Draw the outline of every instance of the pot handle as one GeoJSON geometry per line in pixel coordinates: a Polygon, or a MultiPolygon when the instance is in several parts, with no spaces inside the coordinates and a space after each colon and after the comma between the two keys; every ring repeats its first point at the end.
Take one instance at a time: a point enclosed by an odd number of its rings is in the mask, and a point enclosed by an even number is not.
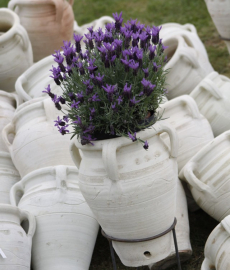
{"type": "MultiPolygon", "coordinates": [[[[108,140],[107,142],[103,144],[102,155],[103,162],[107,173],[110,180],[114,181],[118,181],[119,179],[119,174],[118,170],[116,154],[118,148],[119,149],[122,145],[122,143],[118,143],[114,140],[108,140]]],[[[170,139],[171,147],[171,157],[177,158],[179,146],[178,141],[178,137],[175,129],[173,128],[169,125],[160,124],[158,123],[153,129],[152,135],[156,135],[164,132],[168,133],[170,139]]]]}
{"type": "Polygon", "coordinates": [[[32,99],[31,96],[28,95],[23,88],[22,85],[23,84],[27,83],[28,81],[25,75],[23,73],[17,80],[15,86],[15,87],[17,94],[23,98],[23,100],[27,101],[32,99]]]}
{"type": "Polygon", "coordinates": [[[78,169],[79,169],[81,161],[81,157],[79,151],[79,150],[76,146],[74,140],[72,140],[70,144],[70,153],[73,161],[78,169]]]}
{"type": "Polygon", "coordinates": [[[178,50],[180,57],[182,57],[187,58],[190,63],[191,63],[194,68],[198,68],[199,66],[199,64],[196,57],[195,58],[194,52],[193,54],[194,49],[189,47],[183,47],[185,48],[180,48],[179,52],[178,50]]]}
{"type": "Polygon", "coordinates": [[[9,141],[8,139],[8,135],[11,133],[15,134],[15,128],[13,124],[11,123],[9,123],[3,128],[2,133],[2,138],[9,151],[11,152],[12,145],[9,141]]]}
{"type": "Polygon", "coordinates": [[[74,3],[74,0],[68,0],[69,3],[72,7],[74,3]]]}
{"type": "Polygon", "coordinates": [[[24,51],[28,50],[30,43],[29,37],[27,32],[24,27],[19,24],[18,24],[16,28],[15,29],[15,35],[19,35],[22,40],[23,44],[23,49],[24,51]]]}
{"type": "MultiPolygon", "coordinates": [[[[218,100],[222,99],[223,97],[222,93],[219,90],[219,89],[213,81],[208,78],[205,78],[199,85],[197,90],[194,92],[200,91],[202,88],[208,92],[218,100]]],[[[191,93],[191,96],[193,96],[193,93],[191,93]]]]}
{"type": "Polygon", "coordinates": [[[21,222],[25,220],[28,220],[29,226],[27,236],[28,237],[30,246],[32,246],[32,239],[34,235],[36,228],[36,220],[34,216],[30,213],[26,211],[22,210],[20,210],[21,214],[20,216],[20,220],[21,222]]]}
{"type": "Polygon", "coordinates": [[[24,195],[24,187],[21,182],[20,180],[19,182],[18,182],[11,187],[10,192],[10,202],[12,206],[17,206],[16,196],[17,192],[17,191],[21,191],[24,195]]]}

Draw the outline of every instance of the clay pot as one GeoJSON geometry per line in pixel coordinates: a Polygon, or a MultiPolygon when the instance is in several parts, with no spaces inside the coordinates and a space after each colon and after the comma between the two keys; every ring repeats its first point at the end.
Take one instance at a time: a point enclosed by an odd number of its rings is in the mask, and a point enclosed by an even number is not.
{"type": "Polygon", "coordinates": [[[20,23],[19,17],[13,12],[9,9],[5,8],[0,8],[0,63],[0,89],[4,90],[8,92],[15,92],[14,86],[17,79],[23,72],[33,64],[33,60],[32,49],[28,35],[25,29],[20,23]]]}
{"type": "Polygon", "coordinates": [[[27,31],[32,44],[34,59],[35,63],[36,62],[49,55],[53,54],[55,50],[59,50],[63,45],[63,41],[70,41],[72,37],[73,33],[74,16],[72,8],[70,4],[65,0],[11,0],[8,4],[9,8],[17,13],[20,18],[21,23],[27,31]]]}

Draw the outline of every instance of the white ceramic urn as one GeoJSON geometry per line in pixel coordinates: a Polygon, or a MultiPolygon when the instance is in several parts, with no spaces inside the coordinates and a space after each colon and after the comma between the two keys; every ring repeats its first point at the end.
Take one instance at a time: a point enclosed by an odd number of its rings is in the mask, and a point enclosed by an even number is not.
{"type": "Polygon", "coordinates": [[[205,245],[205,249],[204,252],[205,258],[202,264],[201,269],[202,270],[226,270],[230,269],[230,247],[229,249],[230,243],[230,217],[229,215],[223,219],[210,234],[205,245]]]}
{"type": "MultiPolygon", "coordinates": [[[[154,236],[166,230],[173,224],[176,211],[177,166],[176,159],[178,148],[177,136],[175,130],[168,125],[163,125],[156,123],[152,128],[137,133],[137,137],[148,141],[150,145],[148,151],[144,150],[141,143],[133,142],[129,139],[122,137],[113,139],[94,141],[94,146],[90,145],[81,145],[76,139],[72,141],[70,149],[74,161],[79,170],[79,185],[82,193],[95,216],[104,231],[107,235],[121,239],[129,239],[129,240],[146,238],[154,236]],[[169,149],[160,136],[161,132],[167,132],[170,138],[171,144],[169,149]],[[82,151],[82,161],[81,159],[78,148],[82,151]]],[[[161,260],[170,254],[172,238],[170,232],[160,238],[150,241],[135,243],[125,243],[113,241],[113,247],[124,265],[135,267],[142,265],[147,265],[161,260]]]]}
{"type": "Polygon", "coordinates": [[[196,49],[191,43],[189,45],[186,41],[186,39],[179,35],[168,37],[164,38],[164,45],[169,47],[165,49],[165,53],[167,56],[168,61],[164,67],[164,69],[169,71],[169,72],[166,78],[167,90],[168,92],[167,97],[170,99],[180,96],[180,95],[189,94],[203,78],[213,71],[213,69],[210,63],[205,56],[196,49]]]}
{"type": "Polygon", "coordinates": [[[230,80],[228,77],[221,75],[216,72],[212,72],[201,81],[197,86],[191,93],[190,96],[194,98],[201,113],[206,117],[210,124],[213,131],[215,137],[226,131],[230,129],[230,80]]]}
{"type": "Polygon", "coordinates": [[[17,207],[5,204],[0,204],[0,247],[2,251],[0,257],[0,270],[30,270],[31,258],[32,238],[34,234],[36,227],[36,222],[34,216],[26,211],[21,210],[17,207]],[[27,232],[21,227],[21,223],[25,220],[28,224],[27,232]]]}
{"type": "Polygon", "coordinates": [[[192,195],[196,202],[204,211],[217,220],[220,221],[228,215],[230,214],[230,200],[229,196],[230,188],[230,178],[229,174],[230,168],[230,131],[226,131],[214,139],[205,146],[194,156],[190,160],[183,168],[179,174],[179,179],[186,181],[189,185],[192,195]]]}
{"type": "MultiPolygon", "coordinates": [[[[178,134],[179,140],[179,151],[177,159],[179,172],[187,162],[204,146],[214,138],[212,130],[210,124],[204,116],[200,114],[199,110],[195,102],[191,97],[187,95],[183,95],[162,104],[158,110],[159,114],[163,114],[163,118],[162,123],[168,123],[173,126],[176,130],[178,134]]],[[[170,141],[168,135],[166,133],[161,135],[163,139],[169,147],[170,141]]]]}
{"type": "Polygon", "coordinates": [[[0,64],[0,89],[9,92],[15,92],[14,86],[17,79],[23,72],[33,64],[33,57],[31,44],[27,33],[23,26],[20,23],[19,17],[14,12],[7,8],[0,8],[0,64]]]}
{"type": "Polygon", "coordinates": [[[54,121],[58,116],[62,117],[64,114],[60,111],[56,109],[50,97],[45,99],[41,98],[29,101],[19,106],[15,112],[14,118],[12,120],[3,130],[3,139],[8,148],[15,166],[22,177],[28,173],[40,168],[58,165],[74,165],[74,164],[69,153],[69,147],[71,134],[61,135],[58,130],[54,125],[54,121]],[[11,142],[9,138],[9,134],[14,134],[14,138],[11,142]]]}
{"type": "Polygon", "coordinates": [[[227,46],[229,52],[230,54],[230,19],[229,21],[230,13],[230,4],[229,0],[205,0],[208,10],[213,21],[220,35],[225,42],[227,46]]]}
{"type": "Polygon", "coordinates": [[[34,214],[37,224],[37,228],[33,239],[32,256],[32,264],[33,270],[49,270],[53,269],[58,270],[88,270],[90,263],[99,227],[98,223],[82,195],[79,189],[78,182],[78,172],[76,167],[63,166],[59,166],[43,168],[32,172],[27,175],[19,182],[12,187],[10,196],[12,205],[18,205],[19,208],[34,214]],[[17,202],[16,195],[20,190],[23,194],[18,204],[17,202]]]}

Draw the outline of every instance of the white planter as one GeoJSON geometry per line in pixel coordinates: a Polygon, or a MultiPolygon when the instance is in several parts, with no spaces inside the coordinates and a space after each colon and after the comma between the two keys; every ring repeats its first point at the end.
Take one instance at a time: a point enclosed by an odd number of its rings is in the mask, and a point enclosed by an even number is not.
{"type": "Polygon", "coordinates": [[[212,67],[208,60],[204,57],[202,57],[198,50],[191,45],[193,44],[187,44],[185,39],[181,36],[177,35],[177,36],[165,38],[164,41],[164,45],[169,47],[164,51],[168,58],[168,61],[164,68],[165,70],[170,69],[166,79],[167,88],[168,92],[167,97],[171,99],[181,95],[189,94],[203,78],[213,71],[212,67]]]}
{"type": "Polygon", "coordinates": [[[14,87],[16,79],[28,68],[33,64],[33,60],[32,49],[28,35],[26,31],[20,23],[19,18],[15,13],[10,10],[6,8],[0,8],[0,63],[0,89],[10,92],[14,92],[15,91],[14,87]]]}
{"type": "Polygon", "coordinates": [[[204,45],[197,33],[197,31],[194,25],[188,23],[183,25],[176,23],[164,23],[166,24],[162,24],[162,28],[159,34],[160,34],[160,38],[162,38],[163,44],[165,38],[177,36],[178,35],[184,38],[184,39],[189,46],[192,45],[192,47],[196,49],[199,53],[199,54],[202,58],[204,57],[209,61],[208,55],[204,45]]]}
{"type": "Polygon", "coordinates": [[[69,153],[69,147],[71,134],[61,135],[58,130],[54,125],[54,121],[58,115],[62,118],[63,113],[57,110],[50,98],[45,99],[41,98],[41,99],[35,99],[27,102],[19,106],[15,113],[14,117],[11,122],[3,130],[3,139],[8,148],[15,166],[22,177],[28,173],[37,169],[50,166],[61,165],[73,165],[73,162],[69,153]],[[9,141],[9,134],[14,134],[14,138],[12,142],[9,141]]]}
{"type": "MultiPolygon", "coordinates": [[[[195,102],[192,98],[187,95],[183,95],[164,103],[160,106],[159,113],[163,115],[164,120],[160,120],[164,123],[168,123],[173,126],[176,130],[178,134],[179,140],[179,151],[177,160],[178,164],[178,170],[180,171],[187,162],[204,146],[214,138],[211,127],[207,119],[200,114],[197,106],[195,102]]],[[[163,140],[164,140],[168,146],[170,143],[167,133],[161,135],[163,140]]]]}
{"type": "Polygon", "coordinates": [[[19,191],[23,192],[23,195],[19,202],[18,207],[35,215],[37,224],[37,228],[33,239],[32,256],[32,264],[33,270],[48,270],[52,269],[59,270],[88,270],[90,263],[99,227],[97,222],[81,193],[78,186],[78,172],[75,167],[61,166],[49,167],[37,170],[27,175],[11,189],[11,201],[12,205],[17,205],[16,194],[19,191]]]}
{"type": "Polygon", "coordinates": [[[36,224],[35,219],[29,212],[19,210],[17,207],[9,205],[4,204],[0,204],[0,230],[1,232],[0,237],[1,249],[6,257],[7,258],[0,258],[0,270],[30,270],[32,238],[36,228],[36,224]],[[28,221],[29,225],[28,231],[27,235],[21,226],[22,221],[28,221]]]}
{"type": "MultiPolygon", "coordinates": [[[[1,133],[4,127],[12,120],[15,110],[19,105],[21,102],[21,101],[17,94],[8,93],[0,90],[0,133],[1,133]]],[[[3,141],[2,136],[0,136],[0,151],[4,151],[7,152],[8,150],[3,141]]]]}
{"type": "Polygon", "coordinates": [[[220,75],[216,72],[212,72],[201,81],[197,86],[191,93],[190,96],[194,98],[196,102],[201,113],[206,117],[210,124],[213,131],[215,137],[226,131],[230,129],[230,80],[227,76],[220,75]]]}
{"type": "Polygon", "coordinates": [[[202,270],[229,270],[230,260],[230,216],[227,216],[216,227],[211,233],[208,238],[206,243],[204,252],[205,254],[205,258],[202,264],[201,269],[202,270]]]}
{"type": "Polygon", "coordinates": [[[63,92],[60,86],[58,86],[50,76],[52,74],[49,70],[54,66],[56,67],[57,65],[52,55],[49,56],[44,58],[36,63],[24,72],[17,80],[15,86],[16,91],[21,98],[25,101],[32,100],[30,99],[41,97],[47,97],[47,94],[42,92],[50,83],[51,91],[56,95],[60,96],[63,92]]]}
{"type": "Polygon", "coordinates": [[[212,217],[219,221],[220,221],[228,215],[230,214],[230,202],[229,198],[230,186],[229,172],[230,168],[230,130],[225,132],[214,139],[205,146],[193,157],[189,161],[180,172],[179,177],[188,183],[192,194],[195,200],[200,207],[212,217]]]}
{"type": "MultiPolygon", "coordinates": [[[[152,129],[147,129],[138,133],[137,136],[144,140],[148,140],[150,147],[146,152],[140,143],[135,142],[123,137],[99,141],[94,141],[94,146],[88,145],[82,146],[76,139],[72,141],[70,150],[75,163],[79,168],[79,185],[82,193],[91,209],[105,233],[110,236],[125,239],[140,239],[153,236],[162,232],[170,227],[174,221],[176,205],[177,166],[176,159],[178,149],[176,132],[168,126],[156,123],[152,129]],[[161,132],[168,132],[171,140],[171,151],[165,144],[160,137],[161,132]],[[78,148],[82,151],[82,161],[79,155],[78,148]]],[[[137,243],[129,243],[113,242],[114,248],[124,265],[135,267],[142,265],[147,265],[159,261],[171,253],[171,232],[164,236],[155,240],[137,243]]]]}
{"type": "Polygon", "coordinates": [[[74,16],[73,11],[71,5],[67,1],[59,0],[49,0],[45,1],[35,0],[11,0],[8,4],[9,8],[17,13],[20,18],[20,21],[27,31],[32,44],[34,60],[36,62],[49,55],[53,54],[55,50],[60,50],[61,46],[63,46],[63,40],[67,41],[71,40],[73,33],[74,16]]]}
{"type": "MultiPolygon", "coordinates": [[[[229,21],[230,13],[230,2],[227,0],[205,0],[208,10],[215,25],[219,33],[222,38],[230,39],[230,19],[229,21]]],[[[225,42],[227,46],[229,52],[230,54],[230,40],[226,40],[225,42]]]]}
{"type": "Polygon", "coordinates": [[[20,180],[20,176],[13,164],[9,153],[4,152],[0,152],[0,204],[10,204],[10,200],[9,193],[12,186],[20,180]]]}
{"type": "MultiPolygon", "coordinates": [[[[190,242],[190,232],[188,214],[186,196],[181,182],[178,178],[177,189],[176,214],[177,222],[175,229],[180,259],[181,263],[187,260],[191,257],[192,253],[192,250],[190,242]]],[[[171,251],[170,255],[163,260],[155,264],[149,266],[150,270],[167,269],[176,264],[177,264],[177,259],[176,255],[174,242],[172,238],[172,242],[171,251]]]]}

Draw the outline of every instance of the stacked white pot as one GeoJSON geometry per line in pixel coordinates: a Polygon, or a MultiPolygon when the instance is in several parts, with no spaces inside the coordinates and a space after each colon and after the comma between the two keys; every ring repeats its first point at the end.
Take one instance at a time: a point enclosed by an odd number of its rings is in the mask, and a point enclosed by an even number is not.
{"type": "Polygon", "coordinates": [[[20,23],[19,17],[14,12],[9,9],[5,8],[0,8],[0,63],[0,89],[10,92],[16,91],[14,89],[15,82],[19,75],[20,75],[28,68],[33,64],[33,60],[32,49],[28,35],[26,31],[20,23]]]}
{"type": "Polygon", "coordinates": [[[212,72],[201,81],[197,86],[191,93],[190,96],[195,100],[200,111],[208,120],[212,128],[214,135],[217,136],[226,131],[230,129],[230,80],[228,77],[221,75],[216,72],[212,72]]]}

